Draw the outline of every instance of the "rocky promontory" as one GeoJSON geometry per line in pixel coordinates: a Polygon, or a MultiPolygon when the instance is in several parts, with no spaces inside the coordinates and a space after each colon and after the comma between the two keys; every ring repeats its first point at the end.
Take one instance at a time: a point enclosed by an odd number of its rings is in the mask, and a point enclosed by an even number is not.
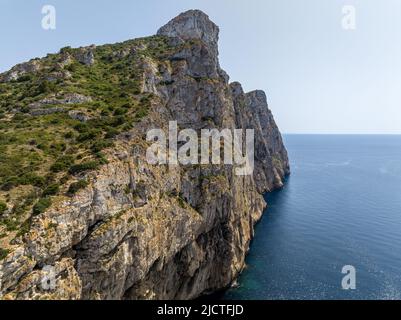
{"type": "Polygon", "coordinates": [[[68,47],[55,54],[19,65],[0,76],[0,172],[0,298],[5,299],[191,299],[228,287],[243,269],[256,222],[260,219],[266,204],[262,194],[283,186],[284,177],[290,172],[287,154],[263,91],[245,93],[238,82],[230,83],[228,75],[220,67],[218,57],[219,28],[201,11],[191,10],[176,17],[158,31],[157,35],[116,44],[73,49],[68,47]],[[153,128],[168,129],[169,121],[177,121],[179,128],[255,129],[255,169],[252,176],[236,176],[233,165],[151,165],[146,160],[146,133],[153,128]]]}

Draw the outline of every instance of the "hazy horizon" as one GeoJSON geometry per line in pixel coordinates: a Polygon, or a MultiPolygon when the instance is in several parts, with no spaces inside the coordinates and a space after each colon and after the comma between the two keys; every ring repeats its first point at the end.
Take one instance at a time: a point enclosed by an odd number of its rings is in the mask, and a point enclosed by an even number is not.
{"type": "Polygon", "coordinates": [[[75,47],[97,44],[112,43],[155,34],[158,28],[180,13],[189,9],[202,9],[220,28],[220,63],[230,76],[230,81],[241,81],[245,91],[260,89],[266,92],[272,112],[282,133],[287,134],[401,134],[401,20],[401,2],[396,0],[333,0],[324,2],[319,0],[254,0],[245,2],[238,0],[201,0],[173,1],[150,0],[145,3],[125,0],[121,0],[116,4],[109,1],[89,0],[77,5],[65,0],[41,1],[3,0],[1,5],[0,22],[2,41],[0,72],[6,71],[16,64],[57,51],[62,47],[69,46],[75,47]],[[57,30],[44,30],[41,26],[42,15],[41,10],[44,4],[54,5],[57,11],[57,30]],[[344,5],[354,5],[356,12],[356,30],[343,30],[342,23],[344,5]]]}

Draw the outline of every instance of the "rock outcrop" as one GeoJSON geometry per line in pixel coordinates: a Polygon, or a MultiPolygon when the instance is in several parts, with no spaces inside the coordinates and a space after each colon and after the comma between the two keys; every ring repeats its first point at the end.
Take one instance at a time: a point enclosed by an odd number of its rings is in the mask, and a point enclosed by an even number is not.
{"type": "Polygon", "coordinates": [[[82,48],[80,50],[77,54],[75,58],[81,63],[89,66],[94,64],[95,63],[95,59],[94,54],[95,46],[93,45],[88,47],[82,48]]]}
{"type": "MultiPolygon", "coordinates": [[[[244,93],[239,83],[228,83],[228,75],[219,67],[217,46],[219,29],[202,11],[192,10],[180,15],[158,31],[158,37],[167,37],[173,51],[160,62],[148,57],[143,60],[141,75],[142,93],[150,93],[154,96],[149,113],[131,129],[117,137],[114,146],[106,151],[107,162],[92,172],[80,174],[79,178],[84,178],[89,182],[87,186],[71,197],[59,197],[49,209],[33,218],[29,232],[0,263],[0,296],[6,299],[190,299],[228,287],[244,268],[246,254],[253,236],[255,223],[259,220],[266,205],[262,193],[282,186],[285,175],[289,173],[289,163],[280,133],[268,108],[265,94],[261,91],[244,93]],[[157,166],[148,164],[145,157],[148,144],[144,139],[149,129],[158,128],[167,129],[169,121],[177,121],[179,127],[200,130],[206,128],[255,129],[255,168],[253,176],[236,176],[232,165],[157,166]],[[52,285],[43,285],[43,280],[50,277],[52,285]]],[[[96,49],[92,47],[83,51],[78,60],[87,65],[96,64],[96,49]]],[[[111,58],[118,59],[128,56],[132,51],[119,49],[111,58]]],[[[63,104],[78,103],[87,97],[75,96],[63,104]]]]}
{"type": "Polygon", "coordinates": [[[37,59],[32,59],[31,61],[14,66],[11,70],[5,73],[0,75],[0,82],[5,82],[16,81],[28,73],[36,72],[40,69],[40,65],[37,59]]]}
{"type": "Polygon", "coordinates": [[[180,39],[186,41],[186,40],[197,39],[201,40],[207,47],[213,51],[213,56],[217,58],[218,54],[219,27],[210,20],[209,17],[199,10],[190,10],[181,14],[172,20],[167,24],[158,30],[157,34],[180,39]]]}

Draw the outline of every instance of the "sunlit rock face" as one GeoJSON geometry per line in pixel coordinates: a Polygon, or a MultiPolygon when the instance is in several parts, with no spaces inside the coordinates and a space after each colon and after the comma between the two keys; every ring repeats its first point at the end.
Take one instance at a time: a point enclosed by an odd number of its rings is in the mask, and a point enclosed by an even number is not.
{"type": "MultiPolygon", "coordinates": [[[[0,263],[0,290],[4,299],[190,299],[228,287],[244,268],[244,260],[254,233],[254,225],[260,218],[266,205],[262,193],[282,186],[284,176],[289,173],[289,163],[280,133],[268,108],[264,91],[245,93],[239,83],[229,83],[228,75],[220,68],[218,58],[218,39],[219,29],[202,11],[192,10],[178,16],[159,30],[156,37],[146,38],[141,45],[127,43],[116,47],[104,61],[118,61],[131,58],[140,53],[137,71],[140,79],[139,95],[152,94],[150,111],[130,129],[114,138],[114,145],[103,152],[108,161],[97,169],[79,174],[79,178],[85,178],[89,183],[71,197],[60,197],[44,212],[33,217],[29,232],[10,249],[10,253],[0,263]],[[255,129],[255,169],[252,175],[237,176],[232,165],[161,166],[149,165],[146,160],[146,133],[153,128],[167,129],[170,121],[177,121],[180,128],[255,129]],[[147,51],[157,47],[155,42],[162,38],[170,44],[165,54],[145,56],[147,51]],[[44,289],[40,284],[49,265],[53,269],[56,286],[44,289]]],[[[98,51],[103,47],[91,47],[75,58],[71,55],[68,59],[77,59],[89,69],[99,66],[98,51]]],[[[67,109],[71,118],[86,112],[67,109]]],[[[77,119],[85,123],[97,115],[77,119]]],[[[97,102],[97,96],[92,94],[89,102],[97,102]]],[[[7,79],[19,76],[8,73],[7,79]]],[[[15,72],[26,72],[18,67],[15,72]]],[[[65,103],[59,107],[71,108],[65,103]]]]}

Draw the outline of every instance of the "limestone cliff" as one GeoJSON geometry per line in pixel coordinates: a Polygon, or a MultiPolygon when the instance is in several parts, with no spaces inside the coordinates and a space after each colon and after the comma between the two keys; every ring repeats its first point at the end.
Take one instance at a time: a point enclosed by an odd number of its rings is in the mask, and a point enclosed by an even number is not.
{"type": "MultiPolygon", "coordinates": [[[[74,130],[67,138],[77,145],[65,146],[63,157],[77,153],[94,139],[109,137],[109,143],[102,150],[102,161],[96,160],[97,166],[84,161],[85,157],[99,157],[99,153],[88,152],[76,158],[67,173],[60,174],[56,169],[49,179],[61,181],[56,192],[51,193],[38,184],[21,187],[22,182],[5,180],[0,196],[6,204],[2,219],[10,222],[17,200],[12,191],[29,187],[42,197],[38,202],[45,207],[27,203],[25,213],[15,218],[24,223],[27,232],[9,231],[1,242],[5,253],[0,261],[0,296],[5,299],[190,299],[227,287],[243,269],[245,256],[254,233],[254,225],[259,220],[266,205],[261,193],[283,186],[283,177],[290,172],[287,154],[279,132],[262,91],[244,93],[239,83],[230,83],[227,75],[220,67],[218,59],[218,27],[201,11],[193,10],[181,14],[159,30],[156,36],[109,46],[62,50],[59,54],[20,65],[0,76],[3,91],[17,90],[27,81],[40,81],[39,89],[55,82],[55,92],[41,90],[39,95],[4,105],[3,128],[23,115],[30,121],[42,121],[59,116],[66,123],[75,122],[74,130]],[[253,176],[236,176],[231,165],[157,166],[148,164],[145,158],[148,143],[145,138],[148,130],[154,128],[167,128],[171,120],[176,120],[180,128],[239,128],[255,130],[255,168],[253,176]],[[120,130],[112,139],[105,131],[97,127],[86,141],[80,127],[97,124],[107,115],[99,109],[111,93],[97,94],[92,87],[83,93],[83,87],[95,78],[98,82],[108,72],[116,72],[106,83],[94,86],[108,89],[123,88],[118,97],[128,98],[136,106],[133,124],[120,130]],[[42,282],[47,279],[49,268],[54,273],[48,287],[42,282]],[[137,108],[146,101],[146,114],[137,108]],[[130,78],[135,80],[136,88],[129,86],[130,78]],[[74,79],[78,79],[82,85],[74,85],[74,79]]],[[[52,150],[47,158],[53,169],[60,156],[54,157],[52,150]]],[[[112,116],[119,117],[122,112],[118,107],[112,116]]]]}

